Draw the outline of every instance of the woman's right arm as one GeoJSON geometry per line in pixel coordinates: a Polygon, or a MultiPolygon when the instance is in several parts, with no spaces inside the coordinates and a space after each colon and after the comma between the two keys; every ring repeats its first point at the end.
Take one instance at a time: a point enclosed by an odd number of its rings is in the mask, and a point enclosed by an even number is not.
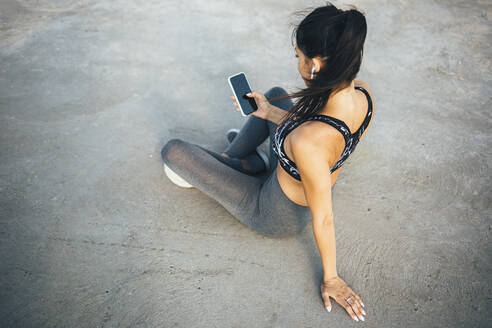
{"type": "Polygon", "coordinates": [[[276,124],[278,126],[283,119],[286,114],[289,112],[280,108],[270,104],[270,108],[268,112],[267,117],[266,119],[276,124]]]}
{"type": "MultiPolygon", "coordinates": [[[[247,95],[254,98],[258,106],[257,110],[250,114],[272,122],[277,125],[281,122],[283,118],[288,112],[278,107],[271,104],[265,96],[261,93],[257,91],[253,90],[250,94],[247,95]]],[[[235,100],[234,105],[239,112],[239,109],[236,98],[233,96],[230,97],[235,100]]]]}
{"type": "Polygon", "coordinates": [[[300,174],[305,196],[312,214],[312,223],[314,235],[321,258],[324,272],[323,282],[320,286],[326,309],[330,312],[331,308],[330,297],[334,298],[343,307],[355,321],[364,320],[365,312],[362,308],[362,301],[358,295],[338,276],[336,268],[336,247],[332,203],[331,184],[330,163],[334,162],[336,157],[334,147],[326,147],[327,139],[334,139],[330,144],[328,140],[328,144],[334,145],[336,140],[339,136],[334,128],[329,135],[325,133],[321,134],[316,132],[314,128],[296,129],[292,132],[291,143],[291,148],[293,155],[293,159],[297,165],[300,174]],[[352,299],[347,301],[348,296],[352,299]]]}

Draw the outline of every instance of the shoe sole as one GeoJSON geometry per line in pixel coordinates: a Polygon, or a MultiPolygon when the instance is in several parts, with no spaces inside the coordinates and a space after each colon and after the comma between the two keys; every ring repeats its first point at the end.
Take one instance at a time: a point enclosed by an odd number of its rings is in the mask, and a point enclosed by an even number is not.
{"type": "Polygon", "coordinates": [[[185,188],[192,188],[193,186],[187,182],[173,171],[164,163],[163,165],[164,171],[166,175],[171,181],[172,182],[178,186],[185,188]]]}
{"type": "Polygon", "coordinates": [[[230,129],[226,132],[227,141],[228,140],[229,142],[233,142],[231,141],[233,140],[229,141],[229,138],[227,137],[230,133],[235,132],[237,134],[238,134],[240,130],[236,128],[232,128],[230,129]]]}

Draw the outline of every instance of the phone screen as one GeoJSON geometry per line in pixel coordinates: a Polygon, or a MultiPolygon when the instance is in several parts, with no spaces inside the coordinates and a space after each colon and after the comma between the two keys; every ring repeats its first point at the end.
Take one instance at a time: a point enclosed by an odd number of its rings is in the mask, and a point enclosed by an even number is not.
{"type": "Polygon", "coordinates": [[[244,116],[248,115],[254,111],[258,109],[256,102],[253,97],[246,96],[247,93],[251,92],[251,89],[244,73],[242,72],[229,77],[229,82],[237,101],[244,116]]]}

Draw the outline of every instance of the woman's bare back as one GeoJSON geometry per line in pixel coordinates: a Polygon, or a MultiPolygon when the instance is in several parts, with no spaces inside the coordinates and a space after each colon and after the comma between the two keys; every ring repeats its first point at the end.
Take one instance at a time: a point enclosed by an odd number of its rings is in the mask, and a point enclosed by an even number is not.
{"type": "MultiPolygon", "coordinates": [[[[346,123],[352,133],[356,131],[362,124],[366,116],[368,107],[368,101],[364,93],[361,91],[356,93],[353,109],[344,111],[339,113],[329,114],[332,116],[341,120],[346,123]]],[[[278,162],[276,172],[278,181],[281,188],[285,195],[292,201],[297,204],[304,206],[308,206],[305,196],[303,186],[301,181],[297,180],[291,176],[281,167],[280,162],[278,162]]],[[[321,129],[315,132],[323,133],[321,130],[333,129],[334,128],[322,122],[310,121],[299,125],[296,129],[321,129]]],[[[345,141],[342,134],[338,132],[339,138],[335,147],[337,151],[337,156],[334,162],[329,164],[331,168],[341,155],[345,147],[345,141]]],[[[284,143],[284,149],[287,156],[292,159],[294,158],[291,149],[291,139],[289,139],[292,133],[286,136],[284,143]]],[[[367,90],[372,100],[374,99],[368,84],[363,81],[354,81],[355,86],[360,86],[367,90]]],[[[335,185],[341,166],[331,174],[331,186],[335,185]]],[[[362,134],[360,140],[364,136],[372,121],[373,114],[369,123],[362,134]]],[[[373,112],[374,110],[374,100],[373,103],[373,112]]]]}

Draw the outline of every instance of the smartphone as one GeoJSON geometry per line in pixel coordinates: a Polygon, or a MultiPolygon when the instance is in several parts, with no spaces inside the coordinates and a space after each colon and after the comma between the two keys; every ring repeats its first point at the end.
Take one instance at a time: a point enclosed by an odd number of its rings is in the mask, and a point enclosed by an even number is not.
{"type": "Polygon", "coordinates": [[[246,96],[247,93],[251,92],[251,89],[244,72],[241,72],[236,74],[229,77],[228,80],[230,86],[236,99],[240,109],[243,116],[247,116],[258,109],[258,107],[254,98],[246,96]]]}

